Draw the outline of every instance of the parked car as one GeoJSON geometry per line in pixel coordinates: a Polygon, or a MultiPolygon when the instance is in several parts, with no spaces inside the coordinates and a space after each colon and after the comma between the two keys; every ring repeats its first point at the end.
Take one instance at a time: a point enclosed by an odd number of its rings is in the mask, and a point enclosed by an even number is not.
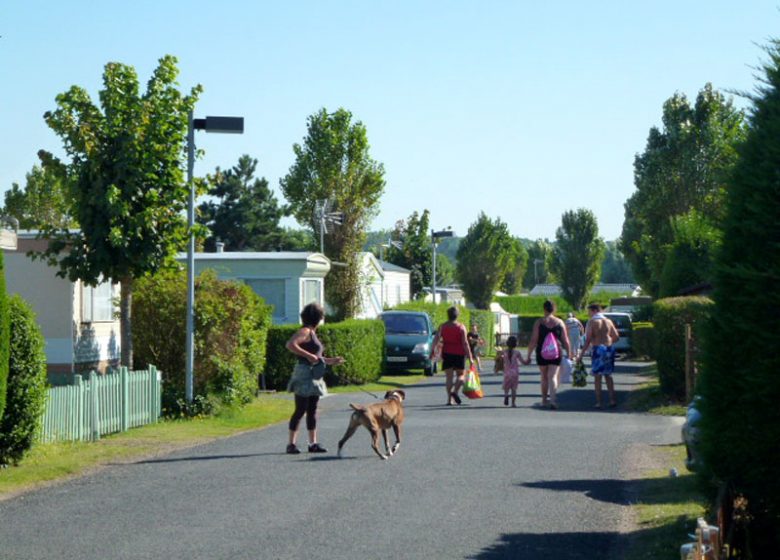
{"type": "Polygon", "coordinates": [[[434,329],[428,314],[423,312],[403,311],[387,311],[380,314],[380,319],[384,322],[386,331],[385,344],[385,369],[423,369],[425,375],[434,375],[436,367],[436,363],[430,360],[431,347],[434,335],[434,329]]]}
{"type": "Polygon", "coordinates": [[[699,450],[699,430],[698,426],[701,420],[702,416],[697,406],[700,402],[700,397],[696,396],[689,405],[686,414],[686,419],[682,427],[682,439],[686,449],[686,458],[685,463],[688,470],[694,472],[699,468],[701,461],[699,450]]]}
{"type": "Polygon", "coordinates": [[[620,337],[618,341],[614,345],[615,350],[619,352],[625,352],[631,350],[632,317],[630,313],[614,312],[607,312],[603,314],[614,323],[620,337]]]}

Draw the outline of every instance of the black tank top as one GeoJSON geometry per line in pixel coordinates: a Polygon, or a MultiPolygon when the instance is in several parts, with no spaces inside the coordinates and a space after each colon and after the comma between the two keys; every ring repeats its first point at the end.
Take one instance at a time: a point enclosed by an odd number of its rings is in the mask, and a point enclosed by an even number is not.
{"type": "MultiPolygon", "coordinates": [[[[311,331],[311,339],[299,345],[301,348],[315,355],[319,358],[323,357],[322,356],[323,346],[317,337],[314,331],[311,331]]],[[[308,359],[302,356],[298,356],[298,363],[308,364],[310,363],[308,359]]]]}
{"type": "Polygon", "coordinates": [[[558,323],[552,328],[547,327],[543,322],[539,322],[539,333],[536,350],[540,353],[543,345],[544,340],[548,333],[552,332],[559,342],[562,340],[562,326],[558,323]]]}

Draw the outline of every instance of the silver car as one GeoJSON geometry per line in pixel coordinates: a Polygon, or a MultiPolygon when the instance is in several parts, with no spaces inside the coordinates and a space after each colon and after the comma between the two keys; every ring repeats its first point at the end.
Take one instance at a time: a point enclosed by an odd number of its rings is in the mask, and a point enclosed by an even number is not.
{"type": "Polygon", "coordinates": [[[616,351],[621,352],[628,352],[631,348],[632,318],[630,313],[614,312],[606,312],[603,315],[612,321],[616,328],[620,337],[618,341],[613,345],[616,351]]]}
{"type": "Polygon", "coordinates": [[[689,405],[686,414],[686,419],[682,427],[682,439],[686,449],[686,458],[685,463],[688,470],[694,472],[698,469],[701,464],[701,458],[699,452],[699,425],[702,417],[701,413],[697,407],[701,401],[701,397],[696,396],[689,405]]]}

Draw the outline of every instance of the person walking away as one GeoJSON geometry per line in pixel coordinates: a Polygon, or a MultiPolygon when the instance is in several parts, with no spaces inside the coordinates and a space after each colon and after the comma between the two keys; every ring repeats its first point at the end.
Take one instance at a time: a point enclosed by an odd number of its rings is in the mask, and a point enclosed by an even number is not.
{"type": "Polygon", "coordinates": [[[471,353],[477,365],[477,371],[481,374],[482,372],[481,367],[481,363],[478,350],[478,346],[484,345],[484,340],[480,337],[477,324],[471,324],[471,330],[467,333],[467,337],[471,353]]]}
{"type": "Polygon", "coordinates": [[[606,377],[606,382],[609,395],[609,407],[614,408],[617,403],[615,395],[613,377],[615,357],[615,350],[613,346],[619,338],[619,334],[612,321],[602,314],[600,305],[595,303],[588,306],[589,319],[585,331],[585,343],[577,358],[580,363],[587,349],[592,346],[591,367],[594,378],[595,392],[595,408],[602,409],[602,376],[606,377]]]}
{"type": "Polygon", "coordinates": [[[548,407],[554,410],[558,408],[557,398],[558,374],[562,356],[561,348],[566,349],[567,353],[571,356],[570,344],[564,322],[554,315],[555,305],[551,300],[546,300],[543,305],[544,317],[536,321],[533,327],[525,362],[530,363],[531,352],[535,352],[536,362],[540,370],[541,377],[540,384],[542,400],[540,404],[544,409],[548,407]]]}
{"type": "Polygon", "coordinates": [[[509,406],[509,401],[511,391],[511,406],[516,408],[516,397],[519,380],[519,369],[521,363],[525,364],[521,352],[516,350],[518,342],[516,336],[509,336],[506,342],[507,349],[502,352],[503,357],[504,369],[503,382],[502,387],[504,391],[504,406],[509,406]]]}
{"type": "Polygon", "coordinates": [[[584,327],[580,321],[575,317],[574,313],[569,313],[565,323],[571,347],[572,353],[568,358],[575,359],[582,345],[582,336],[584,333],[584,327]]]}
{"type": "Polygon", "coordinates": [[[465,326],[458,321],[459,311],[454,305],[447,310],[448,321],[440,325],[431,347],[436,348],[440,340],[442,344],[442,365],[446,378],[446,389],[448,397],[447,406],[452,405],[453,400],[458,405],[462,403],[458,393],[464,382],[465,372],[465,357],[469,358],[470,365],[473,365],[474,361],[467,338],[465,326]]]}
{"type": "Polygon", "coordinates": [[[286,348],[298,357],[287,389],[295,394],[295,409],[289,423],[289,437],[286,452],[291,455],[301,453],[296,444],[300,421],[305,413],[309,439],[308,452],[313,453],[323,453],[328,451],[317,442],[317,407],[320,397],[327,395],[327,388],[323,378],[325,365],[339,365],[345,362],[341,357],[326,358],[323,354],[324,349],[316,334],[317,329],[324,319],[324,310],[319,304],[311,303],[304,307],[300,314],[302,325],[286,343],[286,348]]]}

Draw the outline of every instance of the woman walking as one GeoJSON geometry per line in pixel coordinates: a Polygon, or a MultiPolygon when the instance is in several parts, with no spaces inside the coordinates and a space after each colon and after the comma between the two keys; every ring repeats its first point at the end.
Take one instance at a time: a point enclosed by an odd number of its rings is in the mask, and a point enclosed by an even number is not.
{"type": "Polygon", "coordinates": [[[568,354],[571,355],[569,339],[564,322],[554,315],[555,305],[553,301],[547,300],[543,303],[544,317],[536,321],[533,328],[527,354],[526,361],[530,360],[531,353],[535,350],[536,362],[541,372],[541,382],[542,408],[558,409],[557,398],[558,374],[562,356],[561,347],[565,348],[568,354]]]}
{"type": "MultiPolygon", "coordinates": [[[[454,305],[447,310],[448,321],[442,324],[439,328],[434,339],[432,346],[435,349],[441,340],[443,344],[442,353],[442,368],[446,374],[447,405],[452,405],[453,400],[458,405],[462,403],[458,393],[464,382],[465,370],[465,358],[468,357],[471,366],[475,362],[467,339],[465,326],[457,321],[460,312],[454,305]]],[[[430,358],[433,359],[433,351],[430,358]]]]}
{"type": "Polygon", "coordinates": [[[319,304],[311,303],[303,308],[300,315],[303,326],[287,341],[286,348],[297,356],[297,362],[287,388],[295,394],[295,410],[289,422],[289,438],[286,451],[289,455],[301,453],[296,444],[300,421],[305,414],[309,439],[308,452],[313,453],[323,453],[328,451],[318,443],[316,426],[319,397],[327,395],[327,388],[323,378],[325,365],[341,365],[344,361],[342,357],[327,358],[323,356],[323,346],[315,334],[324,317],[324,310],[319,304]]]}

